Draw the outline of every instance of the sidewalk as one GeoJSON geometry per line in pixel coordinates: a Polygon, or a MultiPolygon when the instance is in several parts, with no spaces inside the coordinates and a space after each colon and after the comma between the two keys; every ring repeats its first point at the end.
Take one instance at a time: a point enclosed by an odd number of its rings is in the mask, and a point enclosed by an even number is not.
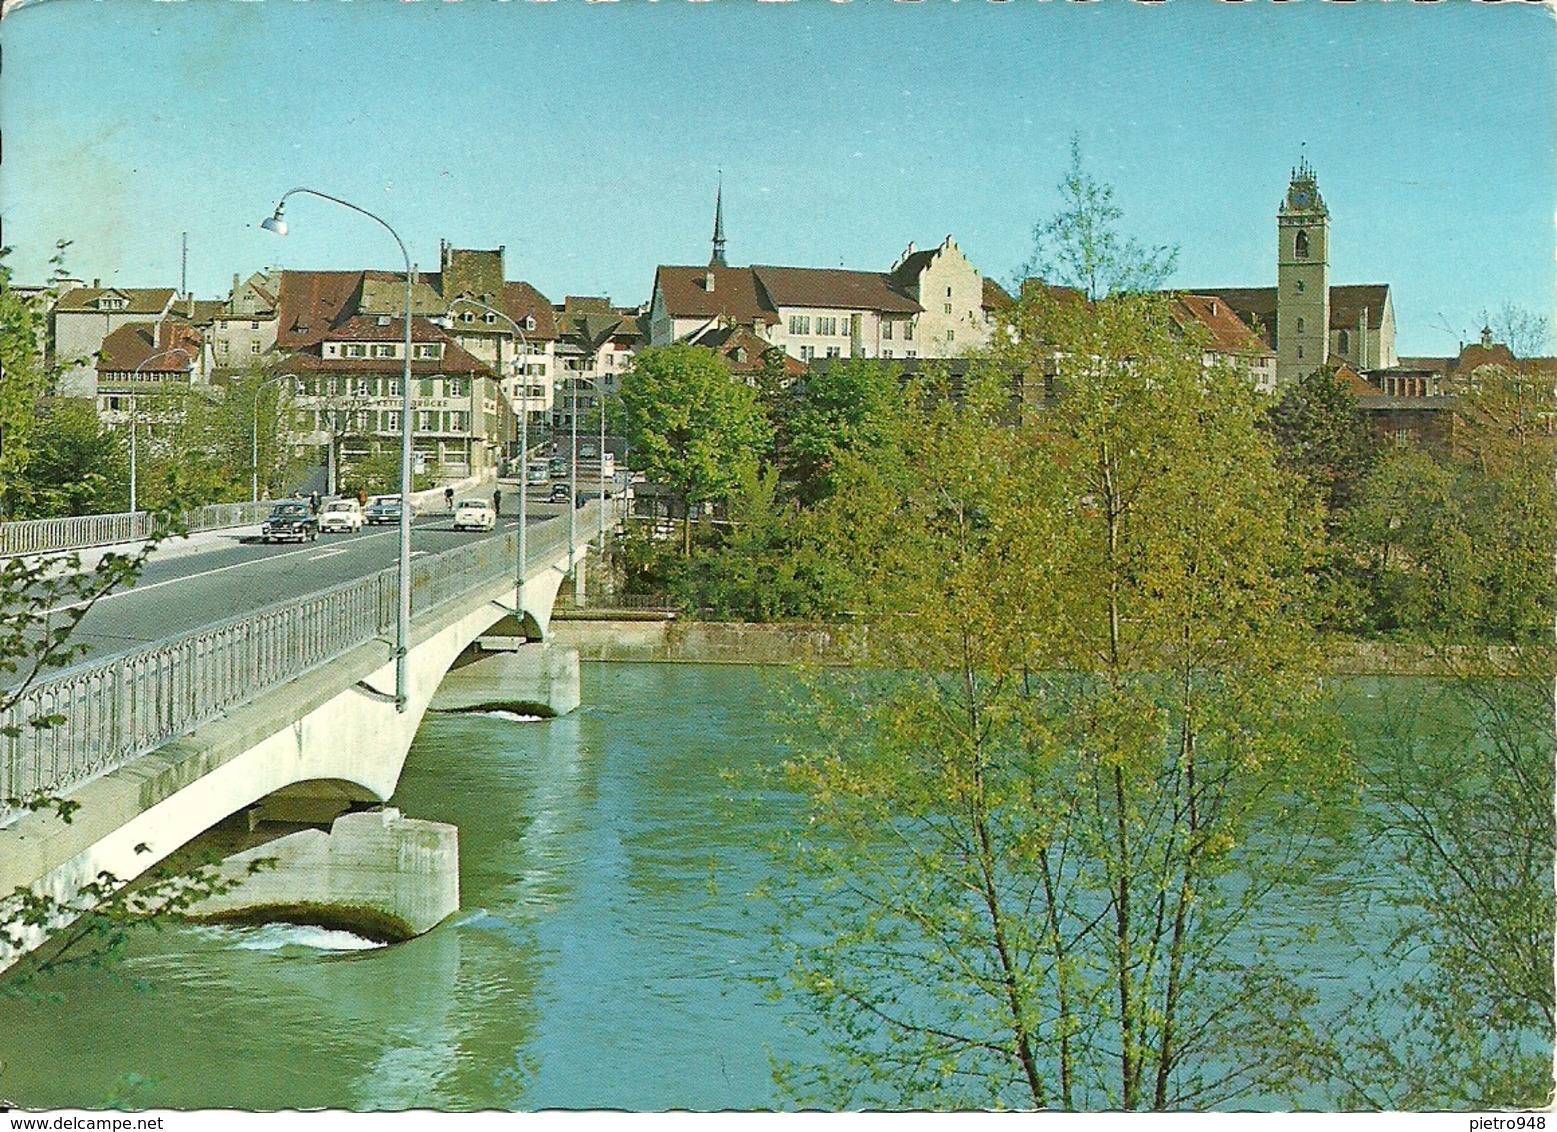
{"type": "MultiPolygon", "coordinates": [[[[258,524],[212,531],[197,532],[186,536],[173,536],[164,540],[150,555],[148,562],[160,562],[213,551],[235,548],[244,538],[258,538],[261,532],[258,524]]],[[[143,544],[138,542],[101,547],[84,548],[74,553],[79,555],[79,572],[92,571],[109,552],[127,556],[139,552],[143,544]]],[[[57,561],[68,557],[73,552],[60,552],[55,554],[30,556],[29,562],[57,561]]]]}

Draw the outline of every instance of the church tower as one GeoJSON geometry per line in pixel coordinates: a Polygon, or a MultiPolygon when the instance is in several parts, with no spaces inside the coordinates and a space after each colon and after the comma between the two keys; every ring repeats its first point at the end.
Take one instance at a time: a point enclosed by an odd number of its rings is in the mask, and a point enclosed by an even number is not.
{"type": "Polygon", "coordinates": [[[1328,358],[1330,306],[1328,250],[1329,218],[1312,167],[1303,158],[1291,176],[1289,187],[1278,213],[1278,283],[1276,307],[1276,383],[1288,383],[1325,365],[1328,358]]]}
{"type": "Polygon", "coordinates": [[[712,243],[712,252],[709,267],[722,267],[726,266],[725,253],[725,239],[722,215],[722,174],[716,196],[716,210],[712,243]]]}

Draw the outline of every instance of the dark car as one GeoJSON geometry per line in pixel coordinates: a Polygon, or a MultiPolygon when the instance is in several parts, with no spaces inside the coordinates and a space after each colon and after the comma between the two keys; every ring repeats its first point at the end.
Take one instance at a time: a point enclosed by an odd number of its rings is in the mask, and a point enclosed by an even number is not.
{"type": "Polygon", "coordinates": [[[565,483],[555,484],[551,487],[548,501],[554,503],[564,503],[568,501],[570,493],[569,486],[565,483]]]}
{"type": "Polygon", "coordinates": [[[300,542],[317,540],[319,533],[319,521],[307,502],[300,501],[285,501],[275,505],[270,514],[263,522],[261,530],[262,542],[267,543],[284,540],[295,540],[300,542]]]}
{"type": "Polygon", "coordinates": [[[371,525],[398,523],[400,516],[400,507],[401,501],[399,496],[383,495],[374,498],[363,512],[366,522],[371,525]]]}

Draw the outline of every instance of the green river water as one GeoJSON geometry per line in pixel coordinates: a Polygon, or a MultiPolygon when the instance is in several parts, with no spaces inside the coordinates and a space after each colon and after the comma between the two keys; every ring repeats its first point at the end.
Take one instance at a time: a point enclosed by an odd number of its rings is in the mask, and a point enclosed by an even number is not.
{"type": "MultiPolygon", "coordinates": [[[[817,1053],[791,1021],[793,1007],[766,999],[758,980],[780,962],[765,944],[772,908],[752,893],[774,867],[763,848],[801,821],[798,801],[778,793],[753,801],[727,773],[772,761],[777,750],[776,689],[785,678],[780,670],[686,665],[585,664],[582,709],[565,719],[528,723],[500,716],[428,716],[411,751],[394,803],[410,816],[454,822],[460,829],[462,910],[426,937],[383,949],[342,933],[282,925],[254,928],[177,927],[137,937],[118,973],[87,972],[49,980],[50,1001],[0,1000],[0,1097],[28,1107],[238,1108],[242,1109],[753,1108],[785,1105],[772,1083],[770,1057],[804,1058],[817,1053]]],[[[1319,903],[1297,917],[1329,915],[1319,903]]]]}

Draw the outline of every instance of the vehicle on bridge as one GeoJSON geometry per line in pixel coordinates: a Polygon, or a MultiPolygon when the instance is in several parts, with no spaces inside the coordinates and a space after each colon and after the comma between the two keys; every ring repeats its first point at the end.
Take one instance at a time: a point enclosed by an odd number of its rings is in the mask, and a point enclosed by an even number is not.
{"type": "Polygon", "coordinates": [[[364,514],[361,506],[356,499],[342,499],[331,501],[324,505],[319,515],[319,528],[322,533],[341,532],[354,532],[362,529],[365,524],[364,514]]]}
{"type": "Polygon", "coordinates": [[[550,481],[550,467],[546,460],[531,461],[526,476],[526,482],[531,485],[544,485],[550,481]]]}
{"type": "Polygon", "coordinates": [[[558,483],[551,487],[550,494],[548,498],[548,502],[553,503],[567,503],[570,493],[568,484],[564,483],[558,483]]]}
{"type": "Polygon", "coordinates": [[[459,502],[455,510],[453,527],[456,531],[465,530],[473,530],[492,531],[496,522],[496,516],[490,504],[484,500],[468,499],[459,502]]]}
{"type": "Polygon", "coordinates": [[[268,544],[273,541],[294,540],[300,542],[316,540],[320,529],[319,520],[312,512],[308,502],[288,500],[277,504],[261,525],[261,541],[268,544]]]}
{"type": "Polygon", "coordinates": [[[400,515],[400,495],[379,495],[373,497],[364,511],[364,520],[368,525],[390,524],[398,522],[400,515]]]}

